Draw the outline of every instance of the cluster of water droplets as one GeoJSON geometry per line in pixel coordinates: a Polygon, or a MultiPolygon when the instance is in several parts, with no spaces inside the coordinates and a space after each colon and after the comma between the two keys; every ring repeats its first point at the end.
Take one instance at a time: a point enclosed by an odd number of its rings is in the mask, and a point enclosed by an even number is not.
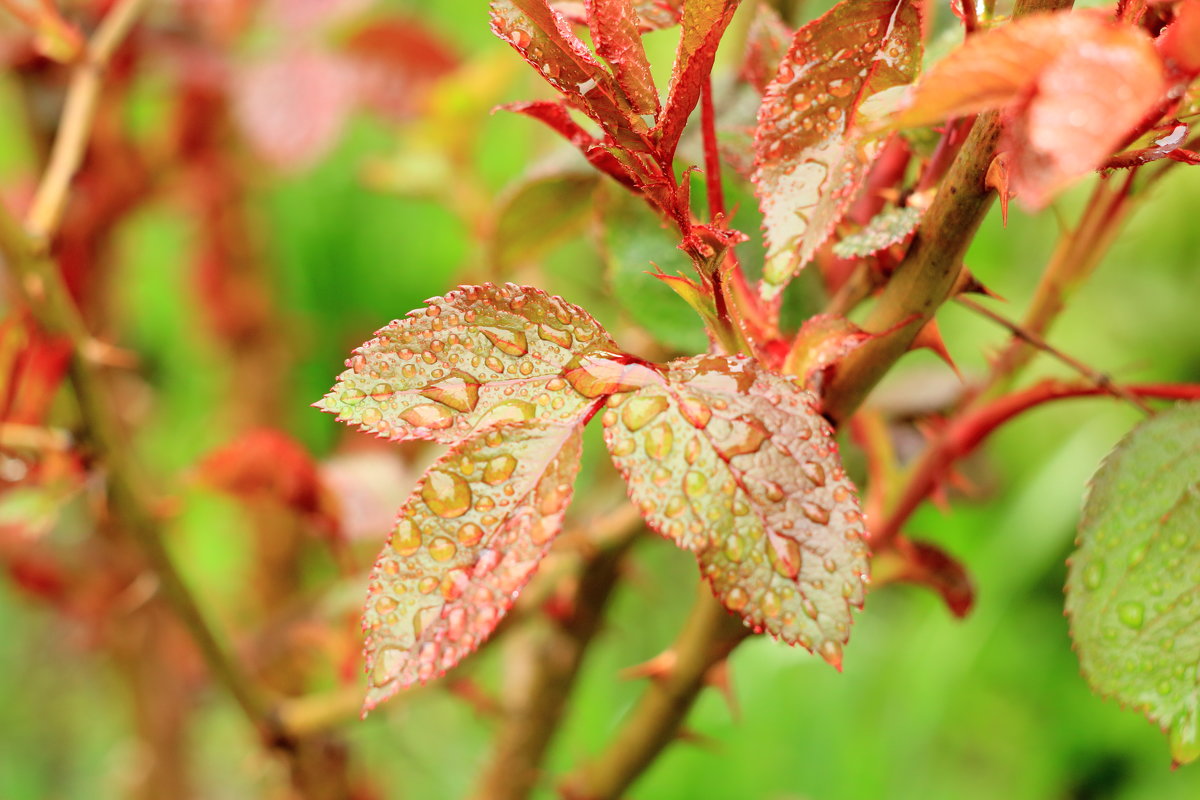
{"type": "Polygon", "coordinates": [[[372,573],[364,619],[367,661],[371,684],[367,707],[372,707],[405,686],[441,675],[484,641],[508,609],[557,534],[580,460],[579,425],[540,422],[496,429],[455,447],[428,470],[403,508],[392,535],[372,573]]]}
{"type": "Polygon", "coordinates": [[[749,359],[702,356],[669,364],[666,383],[609,398],[602,416],[607,444],[628,485],[630,496],[656,530],[697,554],[703,573],[724,605],[742,615],[748,625],[819,653],[833,664],[841,664],[841,644],[849,638],[850,605],[861,606],[868,566],[862,516],[852,487],[841,468],[828,426],[814,409],[812,396],[783,379],[760,370],[749,359]]]}
{"type": "Polygon", "coordinates": [[[566,376],[584,359],[599,364],[616,346],[598,324],[581,309],[528,287],[487,285],[461,288],[379,331],[377,337],[357,350],[324,402],[324,408],[376,435],[393,440],[420,438],[451,443],[474,431],[500,424],[547,418],[567,420],[576,417],[591,399],[575,390],[566,376]]]}

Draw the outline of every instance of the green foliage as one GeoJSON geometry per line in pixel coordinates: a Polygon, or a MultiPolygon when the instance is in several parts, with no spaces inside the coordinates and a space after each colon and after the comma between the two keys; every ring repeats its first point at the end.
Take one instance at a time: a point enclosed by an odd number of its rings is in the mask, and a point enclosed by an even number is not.
{"type": "Polygon", "coordinates": [[[1196,604],[1200,561],[1200,404],[1189,404],[1163,412],[1137,426],[1115,449],[1093,477],[1080,522],[1078,551],[1071,557],[1067,607],[1083,671],[1094,689],[1144,713],[1169,733],[1175,762],[1188,763],[1200,756],[1200,709],[1197,705],[1197,670],[1200,666],[1200,605],[1196,604]]]}

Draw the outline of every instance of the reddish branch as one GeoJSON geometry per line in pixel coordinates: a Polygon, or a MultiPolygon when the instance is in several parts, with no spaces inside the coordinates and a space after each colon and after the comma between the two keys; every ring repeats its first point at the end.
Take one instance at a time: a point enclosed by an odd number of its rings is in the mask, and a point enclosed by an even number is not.
{"type": "MultiPolygon", "coordinates": [[[[950,420],[930,444],[914,467],[903,493],[889,514],[879,526],[870,531],[872,548],[877,551],[888,548],[916,509],[943,485],[956,462],[970,454],[992,433],[1005,423],[1026,411],[1052,401],[1089,396],[1111,395],[1111,390],[1102,386],[1046,380],[1026,389],[1006,395],[950,420]]],[[[1200,384],[1144,384],[1124,387],[1125,391],[1137,397],[1170,400],[1200,400],[1200,384]]]]}

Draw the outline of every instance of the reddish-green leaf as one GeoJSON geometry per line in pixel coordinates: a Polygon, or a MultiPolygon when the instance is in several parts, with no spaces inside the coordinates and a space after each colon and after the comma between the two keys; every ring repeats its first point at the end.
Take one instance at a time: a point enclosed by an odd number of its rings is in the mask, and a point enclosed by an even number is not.
{"type": "MultiPolygon", "coordinates": [[[[632,5],[637,16],[639,31],[643,33],[654,30],[669,28],[679,23],[682,11],[683,0],[632,0],[632,5]]],[[[556,0],[550,4],[553,8],[563,14],[571,22],[582,25],[588,22],[584,3],[577,0],[556,0]]]]}
{"type": "Polygon", "coordinates": [[[593,136],[574,120],[563,102],[535,101],[513,103],[502,106],[503,109],[528,116],[543,123],[565,138],[578,149],[596,169],[607,174],[631,190],[638,191],[637,181],[619,160],[593,136]]]}
{"type": "Polygon", "coordinates": [[[890,207],[874,217],[859,231],[842,239],[833,246],[833,253],[840,258],[847,259],[867,256],[903,241],[915,231],[924,213],[924,209],[912,206],[902,208],[890,207]]]}
{"type": "Polygon", "coordinates": [[[453,443],[476,431],[507,423],[545,419],[568,421],[577,419],[596,395],[583,395],[575,387],[591,391],[582,379],[601,372],[610,354],[619,352],[605,331],[582,309],[530,287],[485,285],[464,286],[378,331],[376,338],[359,347],[323,403],[323,408],[375,435],[393,440],[422,439],[453,443]]]}
{"type": "Polygon", "coordinates": [[[740,0],[690,0],[683,4],[681,24],[682,31],[676,54],[668,95],[656,132],[661,153],[668,158],[673,154],[691,113],[699,100],[702,86],[708,79],[721,38],[740,0]]]}
{"type": "Polygon", "coordinates": [[[638,146],[638,139],[633,133],[634,129],[648,130],[644,120],[634,112],[624,94],[613,78],[595,58],[585,44],[575,35],[566,19],[548,6],[546,0],[493,0],[491,7],[492,30],[498,36],[508,42],[559,92],[570,102],[593,118],[601,127],[625,146],[638,146]]]}
{"type": "Polygon", "coordinates": [[[648,128],[654,125],[660,105],[659,99],[639,31],[639,22],[631,0],[587,0],[586,5],[590,29],[597,52],[611,67],[615,78],[636,113],[641,115],[648,128]]]}
{"type": "Polygon", "coordinates": [[[1066,608],[1071,620],[1071,632],[1085,677],[1096,691],[1142,712],[1169,734],[1174,760],[1179,764],[1200,758],[1200,576],[1200,404],[1189,404],[1164,412],[1142,423],[1120,442],[1093,477],[1080,522],[1078,548],[1070,560],[1066,608]]]}
{"type": "Polygon", "coordinates": [[[454,448],[428,470],[399,514],[395,529],[372,571],[364,619],[366,668],[370,678],[365,712],[410,685],[440,676],[481,644],[491,634],[541,560],[559,530],[579,464],[581,439],[579,422],[540,421],[523,425],[508,425],[479,433],[454,448]]]}
{"type": "Polygon", "coordinates": [[[921,60],[921,21],[917,4],[909,0],[844,0],[825,15],[800,29],[766,93],[759,111],[756,138],[756,169],[753,177],[763,214],[767,254],[761,291],[768,297],[777,295],[796,272],[810,260],[848,208],[880,146],[878,141],[861,130],[860,110],[865,101],[883,91],[912,82],[921,60]]]}
{"type": "Polygon", "coordinates": [[[748,625],[817,652],[837,667],[841,663],[841,645],[848,640],[852,606],[861,606],[868,567],[863,521],[854,488],[844,474],[829,427],[816,408],[816,396],[744,357],[702,356],[672,362],[660,380],[628,395],[611,396],[603,416],[606,442],[635,502],[653,528],[697,555],[702,572],[726,607],[740,614],[748,625]]]}

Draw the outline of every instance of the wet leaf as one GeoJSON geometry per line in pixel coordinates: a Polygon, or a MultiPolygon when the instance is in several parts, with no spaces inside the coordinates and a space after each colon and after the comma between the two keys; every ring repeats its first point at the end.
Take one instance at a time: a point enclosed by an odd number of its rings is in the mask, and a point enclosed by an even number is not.
{"type": "Polygon", "coordinates": [[[828,13],[798,30],[773,82],[767,88],[759,113],[756,135],[756,169],[753,177],[763,214],[767,255],[762,284],[763,295],[774,297],[825,241],[849,206],[879,148],[880,142],[860,128],[862,103],[884,91],[913,81],[921,59],[921,21],[917,5],[909,0],[844,0],[828,13]]]}
{"type": "Polygon", "coordinates": [[[492,263],[497,270],[504,271],[519,263],[535,262],[545,251],[584,228],[594,204],[598,177],[592,172],[564,172],[533,178],[518,185],[501,200],[496,223],[490,243],[492,263]]]}
{"type": "Polygon", "coordinates": [[[501,106],[502,109],[526,115],[543,123],[565,138],[582,153],[585,157],[596,169],[609,175],[623,185],[638,192],[637,181],[616,157],[572,118],[564,103],[549,101],[534,101],[513,103],[501,106]]]}
{"type": "Polygon", "coordinates": [[[1188,404],[1163,412],[1139,425],[1117,445],[1093,477],[1080,520],[1078,548],[1070,559],[1066,607],[1082,670],[1095,691],[1140,711],[1169,734],[1174,761],[1184,763],[1200,757],[1200,563],[1200,404],[1188,404]]]}
{"type": "Polygon", "coordinates": [[[371,680],[364,711],[370,710],[405,687],[440,676],[488,638],[540,562],[560,528],[580,461],[581,424],[545,420],[523,425],[508,425],[479,433],[455,447],[429,469],[398,516],[395,529],[372,571],[364,617],[366,670],[371,680]]]}
{"type": "Polygon", "coordinates": [[[639,21],[631,0],[587,0],[586,6],[592,38],[598,54],[611,66],[614,77],[628,99],[635,113],[642,115],[648,127],[654,124],[660,105],[659,98],[639,31],[639,21]]]}
{"type": "MultiPolygon", "coordinates": [[[[632,5],[637,16],[640,33],[663,29],[679,24],[683,0],[632,0],[632,5]]],[[[557,0],[550,5],[573,23],[584,25],[588,22],[584,3],[576,0],[557,0]]]]}
{"type": "Polygon", "coordinates": [[[531,287],[486,285],[464,286],[380,330],[375,338],[358,348],[321,407],[363,430],[391,440],[424,439],[453,443],[476,431],[507,423],[546,419],[565,421],[577,419],[596,395],[585,396],[573,387],[582,386],[577,374],[601,375],[608,355],[620,352],[602,328],[582,309],[531,287]]]}
{"type": "Polygon", "coordinates": [[[924,209],[909,206],[904,208],[891,207],[872,218],[860,231],[844,238],[835,244],[832,249],[837,257],[847,259],[867,256],[903,241],[915,231],[924,213],[924,209]]]}
{"type": "Polygon", "coordinates": [[[597,61],[588,48],[573,32],[567,20],[547,5],[546,0],[493,0],[490,6],[493,33],[508,42],[560,93],[572,104],[590,116],[623,146],[636,149],[646,149],[634,131],[637,127],[644,133],[649,127],[632,109],[629,101],[610,73],[597,61]]]}
{"type": "Polygon", "coordinates": [[[852,606],[861,607],[869,562],[862,518],[853,486],[845,476],[830,429],[815,407],[817,397],[743,357],[699,356],[670,363],[662,380],[630,394],[610,397],[603,415],[606,443],[629,488],[629,494],[654,529],[696,555],[704,575],[727,608],[740,614],[748,625],[816,652],[840,669],[842,644],[848,640],[852,606]]]}
{"type": "Polygon", "coordinates": [[[681,30],[667,98],[655,133],[659,141],[659,149],[664,161],[668,161],[673,154],[691,113],[699,100],[703,83],[708,79],[721,38],[741,0],[690,0],[682,5],[681,30]]]}

